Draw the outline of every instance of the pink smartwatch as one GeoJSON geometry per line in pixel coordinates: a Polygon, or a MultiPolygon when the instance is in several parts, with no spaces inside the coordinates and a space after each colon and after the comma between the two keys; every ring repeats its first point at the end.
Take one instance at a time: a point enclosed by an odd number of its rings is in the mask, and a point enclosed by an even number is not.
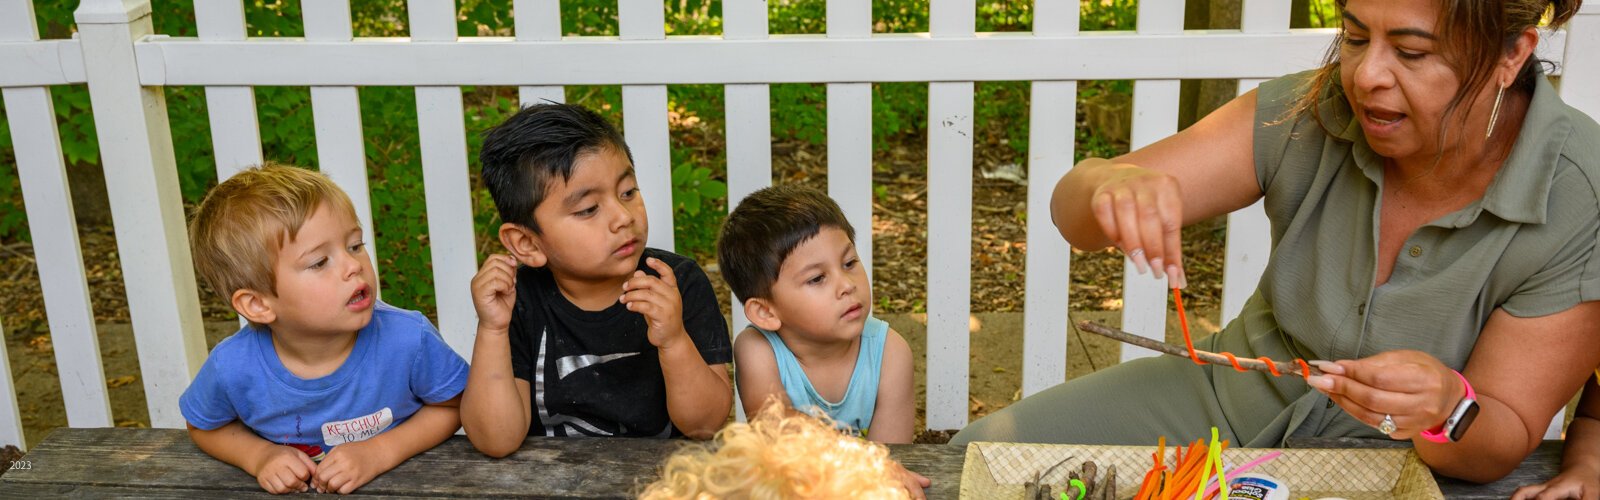
{"type": "Polygon", "coordinates": [[[1452,370],[1461,381],[1465,390],[1465,395],[1444,422],[1437,427],[1423,431],[1419,436],[1429,441],[1437,443],[1458,442],[1463,436],[1478,414],[1480,408],[1476,401],[1476,395],[1471,385],[1460,372],[1452,370]]]}

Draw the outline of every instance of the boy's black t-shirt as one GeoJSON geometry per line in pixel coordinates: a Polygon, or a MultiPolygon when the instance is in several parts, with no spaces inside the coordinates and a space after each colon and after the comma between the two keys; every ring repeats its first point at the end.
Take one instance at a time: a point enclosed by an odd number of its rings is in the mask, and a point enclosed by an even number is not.
{"type": "MultiPolygon", "coordinates": [[[[531,383],[532,418],[529,436],[588,436],[677,437],[683,433],[670,422],[666,402],[666,389],[656,347],[649,342],[645,316],[628,310],[620,301],[601,311],[584,311],[572,303],[561,293],[548,269],[522,266],[518,269],[516,302],[509,332],[514,376],[531,383]]],[[[694,261],[670,252],[647,247],[637,268],[652,276],[660,275],[645,264],[645,258],[657,258],[673,269],[683,303],[682,313],[685,330],[708,365],[731,363],[732,351],[726,322],[706,274],[694,261]]]]}

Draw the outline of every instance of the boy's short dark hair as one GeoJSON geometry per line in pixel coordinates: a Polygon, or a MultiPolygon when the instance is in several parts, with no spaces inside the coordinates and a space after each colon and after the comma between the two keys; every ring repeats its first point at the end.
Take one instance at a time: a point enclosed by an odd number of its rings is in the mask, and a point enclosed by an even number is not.
{"type": "Polygon", "coordinates": [[[826,226],[842,229],[854,242],[854,230],[837,204],[827,195],[816,190],[795,185],[782,185],[761,189],[744,198],[726,220],[718,242],[718,256],[724,278],[741,303],[753,298],[768,298],[783,262],[796,247],[815,236],[826,226]]]}
{"type": "Polygon", "coordinates": [[[534,209],[543,201],[551,183],[558,174],[563,181],[570,180],[576,159],[580,156],[597,152],[605,148],[615,148],[625,154],[631,163],[632,155],[619,131],[603,117],[588,109],[573,105],[550,103],[527,106],[486,133],[479,156],[483,180],[493,198],[502,221],[519,224],[538,232],[539,228],[533,216],[534,209]]]}

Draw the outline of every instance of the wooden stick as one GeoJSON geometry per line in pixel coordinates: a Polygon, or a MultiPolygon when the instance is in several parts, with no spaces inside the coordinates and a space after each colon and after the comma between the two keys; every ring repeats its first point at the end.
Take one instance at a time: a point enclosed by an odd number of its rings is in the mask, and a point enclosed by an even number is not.
{"type": "MultiPolygon", "coordinates": [[[[1188,350],[1184,347],[1136,335],[1089,321],[1083,321],[1076,324],[1080,329],[1129,344],[1170,355],[1186,358],[1190,357],[1188,350]]],[[[1232,363],[1226,357],[1219,354],[1201,350],[1194,351],[1200,359],[1208,363],[1231,367],[1232,363]]],[[[1238,361],[1240,366],[1252,370],[1271,373],[1268,364],[1256,359],[1240,357],[1238,361]]],[[[1304,377],[1298,364],[1287,362],[1274,362],[1279,372],[1304,377]]],[[[1311,365],[1310,375],[1321,375],[1322,371],[1311,365]]]]}

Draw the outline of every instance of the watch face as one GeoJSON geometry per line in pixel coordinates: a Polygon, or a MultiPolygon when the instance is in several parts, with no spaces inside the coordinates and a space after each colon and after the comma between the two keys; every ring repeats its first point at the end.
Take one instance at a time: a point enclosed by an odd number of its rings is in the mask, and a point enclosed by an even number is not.
{"type": "Polygon", "coordinates": [[[1449,441],[1456,442],[1461,440],[1467,430],[1474,421],[1480,410],[1479,405],[1474,401],[1470,401],[1463,410],[1460,411],[1460,417],[1456,421],[1454,426],[1449,429],[1449,441]]]}

